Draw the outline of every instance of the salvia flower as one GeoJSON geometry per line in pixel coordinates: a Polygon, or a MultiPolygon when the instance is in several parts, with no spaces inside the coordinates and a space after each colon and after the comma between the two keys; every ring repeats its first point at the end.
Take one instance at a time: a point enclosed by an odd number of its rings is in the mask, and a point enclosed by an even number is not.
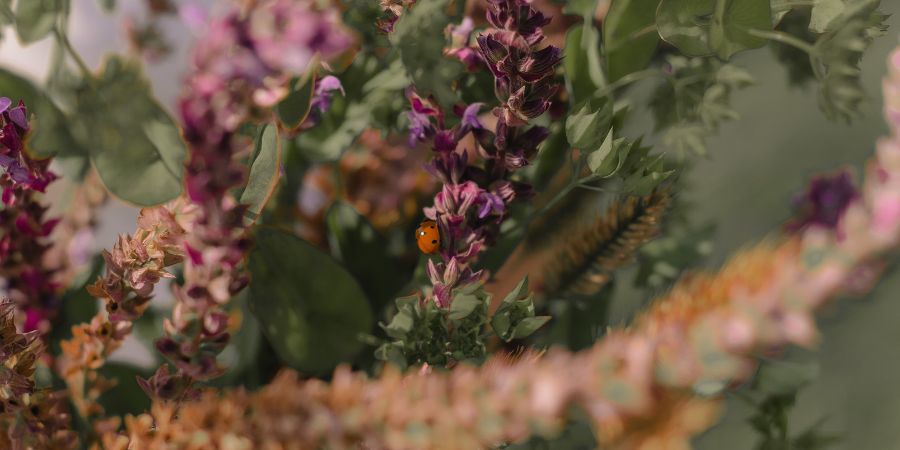
{"type": "MultiPolygon", "coordinates": [[[[454,105],[453,112],[459,119],[457,125],[447,128],[443,109],[433,99],[425,99],[409,91],[410,145],[429,140],[434,152],[433,162],[426,168],[444,185],[434,198],[434,206],[424,209],[425,216],[437,222],[441,232],[441,262],[429,264],[429,275],[432,282],[434,299],[442,307],[450,306],[453,288],[480,280],[482,272],[471,269],[480,253],[494,243],[512,202],[532,195],[531,186],[511,178],[512,173],[528,165],[539,145],[549,134],[548,129],[538,126],[526,127],[528,121],[546,112],[556,88],[551,79],[561,56],[559,49],[551,46],[540,48],[543,38],[541,28],[550,21],[524,0],[490,1],[488,20],[494,27],[478,37],[481,58],[486,62],[495,78],[496,92],[500,105],[492,110],[497,119],[493,132],[484,126],[478,116],[484,104],[454,105]],[[484,159],[484,165],[474,164],[477,157],[484,159]]],[[[466,49],[472,32],[472,22],[465,19],[460,26],[449,28],[453,49],[466,49]]]]}
{"type": "Polygon", "coordinates": [[[476,46],[472,44],[471,39],[474,29],[474,22],[470,17],[466,17],[459,25],[452,24],[448,26],[445,32],[450,38],[451,43],[450,47],[444,50],[445,55],[458,59],[465,67],[467,71],[472,72],[477,71],[482,63],[482,58],[476,46]]]}
{"type": "Polygon", "coordinates": [[[4,208],[0,212],[0,276],[7,281],[7,293],[18,305],[25,318],[26,331],[37,330],[48,331],[59,307],[59,285],[54,275],[56,267],[48,267],[45,256],[52,245],[49,237],[59,220],[45,218],[47,208],[39,202],[39,196],[57,176],[48,169],[50,159],[38,160],[31,157],[24,146],[29,128],[27,109],[22,102],[13,108],[11,99],[0,97],[0,166],[4,171],[0,178],[4,208]]]}
{"type": "Polygon", "coordinates": [[[251,244],[244,221],[246,206],[239,204],[229,192],[243,183],[246,170],[236,156],[250,144],[236,135],[240,125],[267,120],[271,117],[271,107],[287,94],[290,80],[306,72],[317,54],[326,60],[346,50],[353,39],[340,25],[338,10],[318,9],[313,1],[268,0],[250,3],[244,10],[236,7],[222,17],[212,21],[205,35],[199,38],[193,53],[193,66],[186,80],[186,88],[179,102],[181,118],[190,150],[185,179],[187,196],[198,208],[196,221],[183,245],[185,254],[184,285],[173,288],[176,301],[172,318],[165,322],[166,336],[156,342],[157,349],[178,369],[173,375],[162,369],[142,384],[152,396],[168,399],[181,399],[187,394],[157,387],[172,386],[171,377],[190,381],[176,384],[187,389],[194,380],[208,380],[223,373],[215,359],[229,341],[229,334],[223,325],[224,309],[230,298],[246,286],[248,278],[241,268],[242,261],[251,244]]]}

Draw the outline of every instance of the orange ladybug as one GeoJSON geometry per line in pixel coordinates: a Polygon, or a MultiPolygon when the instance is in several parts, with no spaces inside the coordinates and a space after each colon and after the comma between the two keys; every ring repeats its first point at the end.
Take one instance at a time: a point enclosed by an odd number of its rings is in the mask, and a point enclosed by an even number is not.
{"type": "Polygon", "coordinates": [[[419,226],[416,231],[416,237],[418,248],[425,254],[435,254],[440,248],[440,234],[436,222],[431,220],[424,220],[419,226]]]}

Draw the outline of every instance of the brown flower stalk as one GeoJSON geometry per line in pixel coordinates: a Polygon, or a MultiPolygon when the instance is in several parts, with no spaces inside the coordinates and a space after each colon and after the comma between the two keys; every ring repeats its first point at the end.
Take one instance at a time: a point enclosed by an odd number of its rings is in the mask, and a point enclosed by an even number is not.
{"type": "Polygon", "coordinates": [[[70,398],[82,417],[87,418],[103,413],[97,401],[100,395],[114,384],[112,380],[104,379],[97,371],[130,333],[134,322],[141,316],[148,306],[155,286],[162,278],[173,278],[165,269],[183,259],[182,242],[187,224],[192,220],[190,208],[179,200],[169,205],[143,209],[139,214],[137,231],[132,236],[121,235],[111,251],[104,251],[103,256],[106,261],[106,273],[88,288],[89,293],[102,301],[105,307],[88,323],[77,325],[72,328],[73,337],[61,343],[63,354],[59,362],[59,369],[67,383],[70,398]]]}

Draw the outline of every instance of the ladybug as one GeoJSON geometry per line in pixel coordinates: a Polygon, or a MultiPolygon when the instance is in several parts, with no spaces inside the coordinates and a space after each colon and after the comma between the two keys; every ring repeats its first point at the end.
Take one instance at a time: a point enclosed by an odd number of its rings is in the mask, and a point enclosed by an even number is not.
{"type": "Polygon", "coordinates": [[[416,231],[416,237],[418,248],[425,254],[434,254],[440,249],[440,234],[436,222],[431,220],[424,220],[419,226],[416,231]]]}

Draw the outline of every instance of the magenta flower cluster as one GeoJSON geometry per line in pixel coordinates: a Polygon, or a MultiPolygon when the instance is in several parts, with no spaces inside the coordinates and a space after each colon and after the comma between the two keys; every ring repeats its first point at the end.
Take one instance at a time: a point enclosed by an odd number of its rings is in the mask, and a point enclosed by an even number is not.
{"type": "Polygon", "coordinates": [[[143,384],[152,395],[165,399],[182,398],[193,380],[207,380],[223,373],[216,359],[229,340],[228,316],[223,307],[234,295],[246,286],[248,279],[240,265],[251,244],[244,222],[246,206],[238,203],[229,193],[231,189],[241,185],[245,177],[245,169],[235,156],[249,144],[236,133],[242,124],[264,121],[271,118],[271,108],[287,94],[291,79],[309,70],[316,54],[326,60],[347,49],[353,40],[340,26],[337,10],[319,10],[313,1],[271,0],[255,3],[248,11],[234,10],[211,23],[205,36],[201,37],[194,50],[193,63],[179,107],[185,135],[191,150],[186,172],[186,188],[189,199],[199,207],[198,217],[185,244],[186,261],[183,286],[173,288],[177,302],[171,319],[165,323],[166,337],[157,341],[156,347],[178,370],[172,373],[164,366],[143,384]]]}
{"type": "Polygon", "coordinates": [[[0,98],[0,166],[3,170],[0,180],[4,207],[0,213],[0,276],[7,281],[7,294],[14,300],[25,317],[24,328],[26,332],[41,329],[46,332],[59,306],[59,285],[53,278],[53,269],[45,267],[44,256],[50,246],[48,237],[59,220],[45,218],[47,208],[38,202],[38,197],[57,176],[48,169],[50,159],[38,160],[28,154],[25,147],[25,140],[29,130],[28,113],[23,101],[14,106],[9,98],[0,98]]]}
{"type": "Polygon", "coordinates": [[[481,252],[494,243],[512,202],[532,195],[531,186],[510,178],[513,172],[528,165],[549,132],[546,128],[538,126],[527,127],[528,121],[539,116],[549,108],[550,98],[558,88],[551,80],[562,55],[558,48],[551,46],[538,49],[544,38],[541,28],[550,21],[524,0],[492,1],[487,16],[494,27],[478,37],[479,51],[477,58],[465,50],[472,30],[470,21],[450,29],[453,48],[445,53],[466,62],[470,70],[485,61],[495,78],[496,92],[500,105],[492,110],[497,122],[493,133],[477,117],[483,105],[479,103],[453,108],[459,124],[448,128],[442,108],[410,91],[410,144],[429,140],[436,155],[428,168],[444,185],[434,199],[434,206],[425,209],[425,216],[437,222],[441,233],[441,262],[428,261],[428,274],[433,286],[433,298],[442,308],[450,305],[453,288],[481,279],[482,273],[471,268],[481,252]],[[475,150],[464,149],[461,144],[469,134],[474,138],[475,150]],[[483,165],[474,164],[475,156],[482,156],[483,165]]]}

